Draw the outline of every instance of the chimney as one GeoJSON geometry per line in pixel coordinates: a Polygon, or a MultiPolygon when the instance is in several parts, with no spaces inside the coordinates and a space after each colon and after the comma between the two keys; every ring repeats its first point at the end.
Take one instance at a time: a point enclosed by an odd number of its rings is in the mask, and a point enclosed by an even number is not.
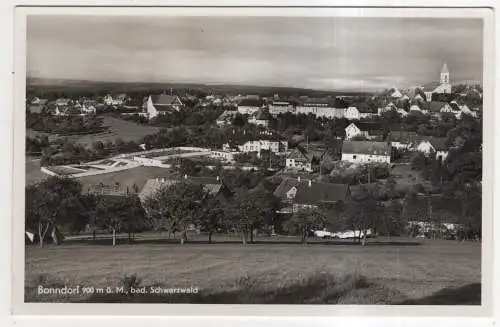
{"type": "Polygon", "coordinates": [[[310,179],[308,182],[308,186],[311,187],[312,186],[312,182],[310,179]]]}

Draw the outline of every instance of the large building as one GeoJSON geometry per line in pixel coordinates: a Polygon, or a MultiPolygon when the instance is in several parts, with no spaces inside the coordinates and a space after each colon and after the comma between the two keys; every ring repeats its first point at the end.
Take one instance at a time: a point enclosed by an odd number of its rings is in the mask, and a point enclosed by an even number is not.
{"type": "Polygon", "coordinates": [[[345,161],[355,163],[368,163],[373,162],[386,163],[390,163],[391,155],[391,149],[390,145],[386,142],[360,141],[344,141],[342,148],[342,161],[345,161]]]}
{"type": "Polygon", "coordinates": [[[443,65],[440,75],[440,80],[438,84],[434,83],[431,83],[422,87],[426,97],[427,101],[432,101],[432,94],[451,94],[451,90],[450,75],[446,62],[443,65]]]}
{"type": "Polygon", "coordinates": [[[336,118],[344,118],[346,110],[348,106],[344,100],[338,98],[336,99],[308,99],[304,101],[296,107],[296,114],[304,114],[306,115],[311,114],[317,117],[322,117],[331,119],[336,118]]]}
{"type": "Polygon", "coordinates": [[[145,105],[148,118],[152,119],[159,115],[164,114],[175,111],[179,111],[183,104],[181,100],[178,96],[163,94],[158,95],[151,95],[148,97],[145,105]]]}

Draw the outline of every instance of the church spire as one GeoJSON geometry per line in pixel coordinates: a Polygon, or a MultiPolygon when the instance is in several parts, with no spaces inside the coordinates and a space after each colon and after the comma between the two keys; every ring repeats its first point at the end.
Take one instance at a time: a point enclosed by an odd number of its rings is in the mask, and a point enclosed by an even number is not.
{"type": "Polygon", "coordinates": [[[445,73],[449,74],[449,70],[448,69],[447,64],[445,61],[442,67],[441,73],[445,73]]]}
{"type": "Polygon", "coordinates": [[[450,82],[450,74],[448,70],[447,64],[448,63],[444,62],[440,75],[440,83],[443,84],[449,84],[450,82]]]}

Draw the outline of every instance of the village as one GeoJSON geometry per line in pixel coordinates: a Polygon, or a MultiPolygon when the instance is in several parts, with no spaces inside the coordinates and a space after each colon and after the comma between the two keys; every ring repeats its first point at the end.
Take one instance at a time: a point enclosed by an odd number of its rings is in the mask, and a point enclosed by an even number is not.
{"type": "MultiPolygon", "coordinates": [[[[117,234],[144,231],[145,221],[158,220],[154,230],[182,231],[182,241],[187,240],[188,230],[212,233],[223,230],[239,230],[244,234],[243,239],[260,235],[293,234],[295,229],[305,243],[308,235],[317,238],[358,238],[363,241],[376,235],[409,235],[419,238],[435,238],[460,239],[480,237],[480,227],[441,204],[432,214],[430,199],[467,204],[455,195],[446,195],[446,183],[455,183],[462,171],[453,176],[446,167],[457,165],[459,153],[469,146],[473,136],[464,134],[463,129],[479,123],[482,116],[481,90],[475,82],[451,88],[449,67],[444,63],[437,83],[401,90],[395,87],[369,96],[342,96],[319,98],[284,96],[237,95],[233,96],[212,94],[201,97],[193,95],[178,95],[173,91],[133,98],[125,93],[93,98],[59,98],[51,100],[36,96],[27,100],[27,124],[41,117],[60,124],[80,123],[112,115],[114,120],[123,120],[138,125],[159,124],[182,113],[189,106],[200,112],[210,112],[211,121],[203,121],[204,126],[217,130],[216,141],[202,135],[191,144],[189,138],[163,143],[147,135],[113,151],[106,150],[114,145],[97,141],[91,145],[97,154],[86,159],[76,144],[49,139],[46,132],[28,140],[41,156],[38,183],[50,177],[76,180],[83,184],[83,193],[106,197],[139,197],[144,211],[143,222],[134,227],[114,219],[112,224],[105,222],[94,224],[85,221],[76,235],[65,235],[69,240],[81,233],[112,230],[114,246],[117,234]],[[163,190],[175,191],[176,184],[202,186],[205,200],[225,202],[243,201],[256,190],[273,197],[275,201],[260,208],[258,203],[252,203],[258,213],[253,222],[241,228],[241,221],[216,219],[218,223],[203,224],[204,218],[178,220],[161,213],[168,209],[161,208],[163,190]],[[381,208],[372,218],[346,206],[350,203],[371,204],[381,208]],[[256,176],[244,192],[233,180],[235,172],[256,176]],[[76,148],[81,153],[72,157],[55,160],[67,148],[76,148]],[[409,213],[408,202],[415,201],[414,207],[422,206],[416,199],[424,201],[426,209],[409,213]],[[351,209],[351,219],[340,218],[328,210],[346,213],[351,209]],[[292,221],[295,228],[285,228],[286,221],[292,221]],[[336,217],[333,224],[328,223],[332,215],[336,217]]],[[[32,242],[37,238],[40,245],[45,241],[60,243],[61,227],[54,221],[38,221],[27,233],[32,242]]],[[[174,127],[158,130],[157,137],[172,138],[176,128],[184,127],[181,123],[174,127]]],[[[460,180],[469,187],[477,187],[482,180],[460,180]]],[[[184,211],[185,216],[195,216],[196,207],[184,211]]],[[[96,135],[102,134],[102,124],[92,123],[99,129],[96,135]]],[[[184,133],[192,134],[192,125],[187,128],[184,133]]],[[[466,150],[480,153],[480,149],[466,150]]]]}

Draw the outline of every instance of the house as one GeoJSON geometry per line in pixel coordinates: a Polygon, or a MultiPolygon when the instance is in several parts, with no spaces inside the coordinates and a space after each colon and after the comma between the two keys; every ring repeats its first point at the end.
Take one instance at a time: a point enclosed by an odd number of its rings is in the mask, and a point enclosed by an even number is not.
{"type": "Polygon", "coordinates": [[[81,112],[81,115],[91,115],[91,114],[95,115],[96,113],[96,108],[92,105],[85,105],[85,104],[80,108],[81,112]]]}
{"type": "Polygon", "coordinates": [[[150,119],[157,117],[159,115],[175,111],[179,111],[184,104],[178,96],[163,94],[158,95],[150,95],[147,99],[146,106],[146,110],[147,114],[150,119]]]}
{"type": "Polygon", "coordinates": [[[390,97],[395,98],[393,99],[398,99],[402,97],[402,93],[396,88],[394,88],[396,87],[392,88],[392,92],[393,91],[390,95],[390,97]]]}
{"type": "Polygon", "coordinates": [[[376,115],[369,106],[359,106],[358,110],[360,119],[368,119],[376,115]]]}
{"type": "MultiPolygon", "coordinates": [[[[276,154],[280,154],[288,151],[288,142],[286,141],[263,139],[258,140],[248,141],[241,145],[238,145],[238,150],[242,152],[256,152],[260,155],[261,150],[268,150],[276,154]]],[[[222,149],[227,149],[229,145],[225,144],[222,149]]]]}
{"type": "Polygon", "coordinates": [[[293,207],[280,211],[287,213],[292,213],[301,209],[315,207],[322,204],[333,204],[341,202],[347,202],[350,195],[350,189],[348,185],[319,182],[314,182],[310,180],[301,180],[300,176],[296,178],[284,178],[280,184],[278,185],[273,193],[276,197],[280,199],[283,204],[293,205],[293,207]]]}
{"type": "Polygon", "coordinates": [[[307,156],[298,149],[294,149],[287,157],[286,160],[286,167],[290,169],[298,170],[303,171],[312,172],[312,168],[311,161],[307,156]]]}
{"type": "Polygon", "coordinates": [[[421,88],[424,92],[428,102],[432,101],[433,94],[451,94],[451,90],[450,75],[446,62],[445,62],[442,67],[440,75],[440,79],[439,83],[430,83],[423,86],[421,88]]]}
{"type": "Polygon", "coordinates": [[[411,105],[410,109],[410,113],[415,112],[419,112],[423,114],[427,114],[429,112],[425,109],[422,109],[419,104],[415,104],[411,105]]]}
{"type": "Polygon", "coordinates": [[[414,96],[413,101],[416,102],[424,102],[425,100],[420,93],[418,93],[414,96]]]}
{"type": "Polygon", "coordinates": [[[359,110],[355,107],[353,106],[349,106],[345,111],[344,117],[349,120],[357,120],[361,119],[359,110]]]}
{"type": "Polygon", "coordinates": [[[415,132],[411,131],[391,131],[389,137],[392,147],[396,149],[403,150],[409,150],[417,145],[424,138],[415,132]]]}
{"type": "Polygon", "coordinates": [[[387,142],[359,141],[344,141],[342,148],[342,161],[345,161],[355,163],[366,163],[371,162],[390,163],[391,155],[391,148],[387,142]]]}
{"type": "Polygon", "coordinates": [[[431,115],[435,116],[440,117],[441,113],[451,113],[454,111],[452,107],[449,103],[440,101],[431,101],[430,103],[429,110],[431,115]]]}
{"type": "Polygon", "coordinates": [[[46,107],[47,103],[48,103],[48,99],[41,99],[37,97],[36,97],[31,100],[29,105],[28,106],[28,111],[32,113],[42,113],[46,107]]]}
{"type": "Polygon", "coordinates": [[[206,196],[230,195],[230,192],[219,176],[215,177],[189,177],[186,175],[183,177],[175,177],[171,178],[161,177],[148,180],[138,195],[139,199],[143,202],[148,198],[152,196],[162,188],[168,188],[174,185],[182,182],[195,185],[199,185],[203,187],[203,190],[206,196]]]}
{"type": "Polygon", "coordinates": [[[428,155],[435,153],[436,159],[441,159],[443,162],[447,157],[449,153],[447,142],[447,138],[428,138],[421,141],[416,148],[416,150],[425,154],[428,155]]]}
{"type": "Polygon", "coordinates": [[[267,128],[269,125],[270,118],[270,114],[262,109],[260,109],[260,110],[253,114],[252,114],[250,118],[249,116],[248,123],[260,126],[267,128]]]}
{"type": "Polygon", "coordinates": [[[127,96],[125,93],[121,93],[113,97],[112,95],[108,94],[105,96],[104,95],[103,101],[105,105],[112,106],[119,106],[123,105],[126,101],[127,100],[127,96]]]}
{"type": "Polygon", "coordinates": [[[345,111],[348,107],[347,103],[343,100],[338,98],[334,99],[317,99],[311,98],[304,101],[296,107],[296,114],[303,114],[307,115],[311,114],[317,117],[322,117],[331,119],[336,118],[344,118],[345,111]]]}
{"type": "Polygon", "coordinates": [[[298,211],[309,208],[314,208],[323,205],[332,205],[343,202],[347,202],[350,196],[350,189],[348,184],[338,184],[322,182],[314,182],[310,180],[306,183],[299,183],[296,187],[295,195],[292,201],[294,211],[298,211]]]}
{"type": "Polygon", "coordinates": [[[278,100],[273,100],[269,105],[269,112],[272,116],[276,116],[281,114],[290,113],[295,113],[295,107],[290,101],[278,100]]]}
{"type": "Polygon", "coordinates": [[[238,112],[234,110],[235,111],[229,110],[225,110],[216,120],[216,124],[219,126],[230,125],[232,124],[232,121],[238,112]]]}
{"type": "Polygon", "coordinates": [[[210,157],[216,159],[230,163],[234,163],[236,155],[240,154],[241,152],[237,150],[231,149],[229,149],[225,148],[227,149],[217,150],[211,150],[210,155],[210,157]]]}
{"type": "Polygon", "coordinates": [[[353,123],[352,123],[345,128],[345,133],[346,137],[345,138],[346,140],[350,140],[355,137],[359,137],[357,136],[368,138],[369,136],[367,131],[363,131],[359,128],[353,123]]]}
{"type": "Polygon", "coordinates": [[[251,115],[259,111],[263,106],[263,101],[259,98],[248,98],[241,100],[237,105],[237,111],[241,114],[247,115],[251,115]]]}

